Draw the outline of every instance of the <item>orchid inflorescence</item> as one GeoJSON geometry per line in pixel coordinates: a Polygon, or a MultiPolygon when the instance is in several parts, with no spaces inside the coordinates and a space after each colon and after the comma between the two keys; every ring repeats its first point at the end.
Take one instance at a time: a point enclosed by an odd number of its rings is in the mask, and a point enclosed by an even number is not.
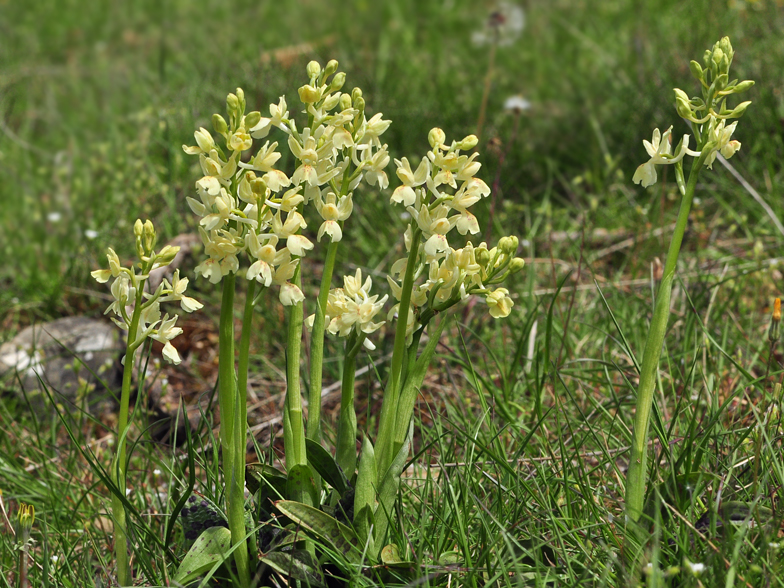
{"type": "Polygon", "coordinates": [[[201,217],[199,231],[208,257],[196,270],[215,284],[228,273],[239,270],[238,254],[246,252],[251,262],[245,276],[265,286],[280,285],[280,301],[288,307],[305,299],[300,288],[291,282],[300,260],[315,245],[300,232],[308,226],[302,213],[304,205],[311,203],[323,220],[317,235],[319,242],[325,234],[334,242],[342,240],[342,223],[351,215],[353,193],[363,179],[370,185],[385,188],[389,182],[384,169],[390,158],[379,138],[391,123],[377,114],[367,121],[362,91],[355,89],[349,94],[340,92],[346,75],[337,71],[337,62],[333,60],[323,69],[314,61],[308,65],[309,83],[298,90],[310,123],[301,131],[289,113],[285,97],[269,107],[270,117],[263,117],[256,111],[246,114],[244,92],[239,88],[227,98],[229,122],[217,113],[213,117],[213,126],[226,142],[222,149],[204,127],[195,133],[196,146],[182,146],[186,153],[198,155],[204,177],[196,182],[197,198],[187,198],[194,213],[201,217]],[[277,142],[266,141],[246,164],[240,154],[253,146],[252,138],[265,139],[274,127],[288,135],[287,145],[298,164],[291,176],[274,167],[280,156],[277,142]]]}
{"type": "Polygon", "coordinates": [[[685,133],[673,152],[672,148],[672,125],[662,134],[658,128],[654,130],[652,141],[642,141],[651,159],[638,167],[632,181],[646,187],[657,183],[656,165],[678,164],[687,155],[698,158],[705,153],[704,164],[710,170],[719,153],[728,160],[741,148],[741,142],[731,139],[738,121],[727,124],[727,120],[740,118],[751,102],[746,101],[731,109],[727,108],[726,101],[728,96],[741,93],[753,86],[753,81],[729,81],[728,73],[734,54],[729,39],[725,37],[704,53],[704,68],[696,61],[690,61],[690,69],[693,75],[700,83],[703,96],[691,98],[682,90],[674,88],[676,109],[679,115],[690,123],[695,134],[698,151],[689,149],[690,136],[685,133]]]}
{"type": "MultiPolygon", "coordinates": [[[[461,249],[455,249],[447,242],[447,235],[454,227],[462,235],[480,233],[477,219],[468,209],[491,192],[487,184],[475,175],[482,165],[476,161],[478,154],[465,155],[460,152],[473,149],[477,143],[477,136],[471,135],[447,145],[444,131],[434,127],[428,137],[432,148],[413,171],[407,158],[396,160],[397,174],[403,184],[392,193],[391,202],[403,205],[414,221],[405,232],[406,249],[410,252],[415,231],[422,236],[420,264],[414,271],[414,276],[425,275],[426,279],[413,288],[406,331],[409,337],[421,322],[422,313],[443,311],[472,294],[483,295],[494,318],[508,317],[513,303],[505,288],[491,289],[487,287],[502,282],[511,273],[522,269],[524,260],[514,257],[519,241],[513,236],[501,238],[497,247],[489,248],[484,241],[475,246],[469,240],[461,249]]],[[[401,284],[409,260],[406,256],[393,263],[388,281],[395,298],[399,301],[402,295],[401,284]]],[[[390,318],[398,312],[397,304],[389,313],[390,318]]]]}
{"type": "Polygon", "coordinates": [[[111,291],[114,301],[106,310],[104,314],[113,313],[111,320],[121,328],[135,335],[128,342],[128,352],[132,354],[148,337],[164,344],[162,352],[164,358],[171,363],[179,364],[181,359],[171,340],[181,333],[182,329],[176,326],[177,316],[161,315],[160,304],[168,301],[179,302],[182,309],[189,313],[201,309],[203,305],[193,298],[185,295],[189,280],[181,277],[176,269],[170,281],[164,277],[154,292],[143,291],[151,271],[170,265],[180,248],[166,245],[157,254],[154,249],[156,237],[152,223],[148,220],[144,223],[137,219],[134,228],[137,253],[140,260],[136,267],[123,267],[115,251],[109,247],[107,254],[109,269],[95,270],[90,275],[100,283],[105,283],[112,279],[111,291]],[[134,314],[138,320],[136,328],[132,328],[134,314]],[[134,312],[138,303],[141,303],[138,314],[134,312]],[[141,290],[142,298],[137,296],[141,290]],[[137,266],[141,273],[137,273],[137,266]]]}

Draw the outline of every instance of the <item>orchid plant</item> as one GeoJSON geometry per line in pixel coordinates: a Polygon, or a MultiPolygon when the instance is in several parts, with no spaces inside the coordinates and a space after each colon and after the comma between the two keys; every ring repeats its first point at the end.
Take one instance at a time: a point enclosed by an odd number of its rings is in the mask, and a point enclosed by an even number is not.
{"type": "MultiPolygon", "coordinates": [[[[452,307],[471,296],[483,297],[492,318],[508,317],[514,304],[502,281],[523,268],[516,237],[503,237],[496,246],[468,241],[454,249],[447,236],[455,229],[462,236],[479,234],[477,219],[469,209],[491,191],[476,175],[480,168],[474,134],[450,143],[440,128],[429,131],[430,149],[414,168],[406,157],[394,161],[401,185],[391,193],[391,204],[403,207],[411,220],[403,233],[406,255],[393,264],[387,280],[390,294],[376,293],[372,279],[359,269],[342,277],[342,287],[332,288],[338,249],[353,211],[354,197],[364,191],[380,191],[389,188],[387,145],[380,140],[391,123],[378,113],[368,118],[361,89],[342,93],[345,77],[334,60],[322,68],[316,61],[307,64],[307,83],[297,90],[304,114],[300,122],[290,115],[285,96],[269,106],[269,118],[256,111],[246,112],[246,99],[241,88],[227,96],[227,118],[215,113],[211,121],[218,140],[205,127],[195,131],[195,145],[182,147],[187,154],[198,156],[202,175],[187,203],[197,218],[206,257],[195,273],[222,287],[219,335],[219,370],[220,438],[227,528],[208,529],[189,551],[175,580],[184,584],[205,571],[205,553],[227,542],[222,559],[232,554],[239,586],[249,586],[258,559],[283,575],[295,559],[319,575],[310,541],[300,550],[278,550],[262,541],[268,551],[258,558],[254,538],[260,526],[248,521],[245,496],[246,474],[260,511],[270,511],[269,497],[278,499],[274,507],[301,527],[331,544],[351,561],[379,560],[411,441],[415,400],[452,307]],[[277,288],[279,302],[287,309],[286,395],[283,413],[285,472],[263,464],[246,464],[248,359],[254,307],[269,288],[277,288]],[[354,383],[358,352],[375,350],[372,338],[385,322],[395,323],[395,342],[374,443],[366,431],[358,457],[354,383]],[[321,442],[321,400],[324,341],[327,334],[345,340],[340,413],[334,457],[321,442]],[[322,279],[312,314],[305,319],[301,260],[314,252],[317,243],[324,244],[322,279]],[[247,284],[242,329],[235,366],[234,299],[237,275],[247,284]],[[310,331],[309,395],[306,420],[301,387],[301,350],[305,327],[310,331]],[[291,174],[276,167],[282,156],[278,147],[286,147],[296,163],[291,174]],[[313,218],[319,223],[314,242],[305,232],[313,218]],[[388,300],[396,302],[385,312],[388,300]],[[206,540],[224,534],[220,541],[206,540]]],[[[187,313],[202,306],[184,293],[188,281],[177,274],[152,293],[144,293],[143,281],[152,269],[170,262],[175,252],[168,248],[155,255],[153,225],[136,223],[142,275],[124,268],[110,249],[110,269],[93,272],[99,282],[114,278],[115,301],[110,308],[129,331],[129,354],[148,336],[165,342],[164,357],[172,362],[180,360],[170,341],[177,334],[176,317],[160,316],[158,303],[176,299],[187,313]]],[[[118,550],[121,584],[131,579],[125,543],[118,550]]],[[[119,538],[125,539],[121,505],[115,509],[119,538]]],[[[118,468],[118,486],[124,488],[125,470],[118,468]]],[[[127,429],[127,400],[124,421],[121,415],[120,435],[127,429]]]]}
{"type": "MultiPolygon", "coordinates": [[[[415,398],[446,321],[427,329],[436,316],[473,294],[484,297],[493,318],[508,316],[513,304],[507,290],[496,286],[524,265],[515,255],[517,238],[503,238],[497,247],[468,242],[460,249],[451,248],[446,235],[455,228],[462,235],[479,233],[478,223],[468,209],[491,191],[476,175],[480,167],[476,153],[466,154],[478,144],[475,136],[447,143],[443,130],[433,129],[428,136],[431,149],[414,170],[406,158],[394,161],[402,185],[393,191],[391,203],[403,206],[412,219],[405,231],[406,257],[395,262],[387,281],[396,304],[385,315],[383,309],[390,296],[373,293],[373,281],[359,270],[343,277],[341,289],[332,287],[337,252],[353,210],[353,198],[363,190],[384,190],[389,186],[387,145],[380,139],[391,123],[379,113],[367,118],[362,91],[341,92],[346,77],[332,60],[323,68],[314,61],[307,65],[308,82],[298,90],[305,118],[300,124],[290,115],[285,97],[269,107],[269,118],[257,112],[245,113],[245,98],[240,88],[227,99],[229,120],[214,114],[213,125],[225,144],[220,148],[205,128],[195,132],[196,145],[184,150],[199,157],[204,176],[196,182],[197,197],[187,200],[200,219],[200,233],[209,257],[196,271],[214,282],[223,281],[220,368],[221,437],[229,525],[239,579],[246,586],[249,575],[247,549],[240,545],[248,534],[241,512],[247,423],[245,409],[248,344],[256,288],[279,286],[279,300],[287,309],[287,390],[283,416],[286,489],[277,509],[311,529],[318,508],[345,498],[349,488],[354,488],[353,528],[340,527],[356,547],[377,561],[409,446],[415,398]],[[365,434],[358,466],[354,382],[356,359],[361,350],[373,351],[372,337],[385,321],[396,321],[394,350],[374,445],[365,434]],[[320,417],[324,340],[326,333],[345,339],[340,416],[334,458],[322,447],[320,417]],[[317,218],[316,241],[325,244],[321,284],[312,315],[304,320],[301,261],[316,245],[302,233],[308,226],[306,218],[317,218]],[[246,278],[248,289],[235,386],[232,314],[235,275],[241,272],[240,254],[247,256],[246,278]],[[311,332],[308,416],[305,422],[300,378],[301,346],[305,325],[311,332]],[[285,144],[297,163],[291,176],[275,166],[281,156],[277,148],[285,144]],[[253,144],[252,139],[266,140],[253,156],[241,157],[253,144]],[[428,341],[421,353],[418,344],[427,330],[428,341]],[[268,138],[273,131],[282,135],[279,143],[268,138]]],[[[262,476],[278,476],[267,468],[262,476]]],[[[274,567],[272,558],[261,559],[274,567]]]]}
{"type": "Polygon", "coordinates": [[[678,115],[690,123],[695,136],[696,150],[689,149],[690,136],[685,133],[673,151],[672,146],[672,125],[662,134],[658,129],[654,130],[652,140],[643,142],[650,159],[638,167],[633,177],[634,182],[648,188],[657,182],[656,165],[673,165],[677,184],[682,199],[655,303],[651,324],[645,346],[638,387],[629,471],[627,475],[626,492],[627,524],[636,531],[642,514],[647,478],[647,440],[658,365],[669,318],[671,294],[674,281],[678,258],[699,176],[704,167],[710,169],[719,155],[729,159],[741,148],[740,142],[731,138],[738,121],[727,124],[730,120],[740,118],[749,105],[749,100],[734,107],[727,107],[727,98],[749,89],[755,82],[730,80],[729,71],[734,54],[729,38],[725,37],[704,53],[703,66],[692,60],[689,69],[699,83],[702,95],[691,98],[682,90],[675,88],[675,105],[678,115]],[[687,180],[684,176],[683,163],[686,156],[694,158],[687,180]]]}
{"type": "Polygon", "coordinates": [[[111,471],[115,492],[113,496],[112,508],[117,576],[121,586],[132,585],[132,575],[128,551],[128,539],[125,508],[119,493],[125,492],[127,467],[126,450],[129,425],[129,408],[133,366],[137,350],[150,338],[163,344],[162,356],[170,363],[179,364],[181,360],[179,354],[171,341],[183,331],[176,325],[178,315],[161,314],[160,305],[165,302],[179,302],[181,309],[190,313],[202,308],[202,304],[193,298],[185,295],[189,280],[181,277],[176,269],[170,281],[164,277],[152,293],[147,287],[151,271],[170,265],[180,248],[166,245],[159,252],[155,251],[156,234],[152,221],[143,222],[137,219],[134,225],[135,244],[139,262],[130,268],[123,266],[115,251],[109,247],[107,255],[109,269],[94,270],[91,274],[98,283],[105,283],[112,279],[111,292],[114,300],[104,312],[111,315],[111,320],[127,333],[126,353],[123,358],[123,373],[117,434],[117,449],[111,471]]]}

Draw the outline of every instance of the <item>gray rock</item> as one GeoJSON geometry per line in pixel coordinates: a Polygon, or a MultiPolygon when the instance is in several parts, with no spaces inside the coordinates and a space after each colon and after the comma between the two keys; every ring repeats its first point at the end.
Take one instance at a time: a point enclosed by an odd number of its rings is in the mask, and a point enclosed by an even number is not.
{"type": "Polygon", "coordinates": [[[113,390],[119,390],[120,377],[119,360],[125,346],[121,332],[114,324],[108,321],[76,316],[63,318],[25,328],[12,340],[0,346],[0,377],[16,390],[20,389],[20,382],[33,406],[41,406],[46,399],[38,378],[44,381],[58,401],[64,400],[81,405],[86,398],[88,406],[104,408],[113,403],[112,396],[102,384],[101,380],[113,390]],[[98,380],[90,371],[98,375],[98,380]]]}

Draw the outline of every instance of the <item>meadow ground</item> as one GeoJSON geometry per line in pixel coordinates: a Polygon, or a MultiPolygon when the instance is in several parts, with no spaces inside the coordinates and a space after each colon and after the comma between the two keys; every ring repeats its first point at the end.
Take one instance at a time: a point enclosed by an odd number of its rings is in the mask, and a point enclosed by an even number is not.
{"type": "MultiPolygon", "coordinates": [[[[90,278],[110,245],[125,259],[132,254],[131,227],[137,217],[152,218],[165,241],[195,232],[197,220],[185,203],[200,172],[181,147],[223,107],[226,93],[242,86],[251,108],[263,111],[284,92],[294,105],[307,61],[337,59],[350,87],[362,87],[369,113],[381,112],[394,123],[384,138],[393,157],[424,153],[429,129],[439,125],[451,139],[480,131],[481,176],[494,190],[476,212],[488,241],[516,233],[527,268],[508,285],[516,306],[507,322],[492,321],[482,303],[467,306],[451,318],[419,400],[415,452],[396,512],[400,523],[392,538],[411,567],[358,576],[357,584],[503,586],[531,585],[783,586],[782,551],[781,352],[767,337],[773,300],[782,294],[784,145],[784,6],[779,0],[665,1],[644,0],[523,2],[525,27],[493,47],[480,39],[495,9],[489,2],[392,0],[377,6],[364,0],[281,2],[159,0],[128,3],[41,0],[0,3],[0,247],[0,343],[31,324],[71,315],[101,316],[108,293],[90,278]],[[757,81],[745,99],[753,101],[734,134],[743,147],[728,163],[702,175],[684,243],[658,379],[651,445],[647,565],[625,573],[619,562],[623,537],[623,499],[638,372],[658,278],[680,200],[671,170],[660,169],[660,182],[646,191],[630,181],[654,127],[690,132],[673,108],[673,87],[697,93],[688,65],[725,34],[733,40],[735,77],[757,81]],[[529,101],[521,113],[504,106],[514,95],[529,101]]],[[[30,573],[35,586],[109,586],[113,576],[109,499],[89,460],[109,466],[114,415],[35,409],[14,391],[15,382],[6,375],[0,402],[0,488],[5,509],[13,519],[20,501],[36,506],[30,573]]],[[[205,310],[188,317],[183,365],[163,368],[171,398],[185,397],[198,417],[197,490],[219,502],[212,438],[219,290],[192,273],[202,254],[197,246],[182,267],[205,310]]],[[[186,450],[157,441],[139,418],[129,478],[135,482],[129,500],[150,532],[162,535],[171,506],[188,485],[186,450]]],[[[257,397],[248,414],[261,457],[279,449],[284,356],[279,305],[261,305],[251,343],[251,383],[257,397]]],[[[359,195],[338,263],[382,278],[401,250],[403,225],[386,191],[359,195]]],[[[360,427],[372,429],[393,338],[388,330],[358,380],[360,427]]],[[[164,585],[174,569],[163,548],[139,535],[134,556],[140,585],[164,585]]],[[[19,552],[8,520],[0,526],[0,586],[15,586],[19,552]]],[[[321,261],[315,256],[306,269],[306,295],[315,292],[321,261]]],[[[326,362],[339,378],[339,344],[327,342],[326,362]]],[[[175,534],[174,558],[184,550],[175,534]]]]}

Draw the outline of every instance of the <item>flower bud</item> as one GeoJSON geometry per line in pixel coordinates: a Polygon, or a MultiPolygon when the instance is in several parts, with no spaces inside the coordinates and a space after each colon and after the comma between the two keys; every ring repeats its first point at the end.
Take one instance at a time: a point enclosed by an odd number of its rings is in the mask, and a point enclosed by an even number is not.
{"type": "Polygon", "coordinates": [[[345,82],[346,76],[345,72],[338,72],[333,78],[330,85],[330,91],[333,92],[339,91],[343,86],[345,82]]]}
{"type": "Polygon", "coordinates": [[[149,255],[153,250],[155,244],[156,236],[155,230],[153,225],[151,221],[147,220],[144,224],[143,229],[143,240],[145,253],[149,255]]]}
{"type": "Polygon", "coordinates": [[[731,44],[729,37],[725,35],[718,43],[718,44],[722,51],[727,57],[730,62],[734,58],[734,51],[731,44]]]}
{"type": "Polygon", "coordinates": [[[181,250],[179,246],[166,245],[156,256],[155,264],[160,267],[168,265],[173,261],[177,254],[181,250]]]}
{"type": "Polygon", "coordinates": [[[236,90],[236,95],[239,101],[240,105],[244,105],[245,101],[245,98],[243,89],[238,87],[236,90]]]}
{"type": "Polygon", "coordinates": [[[480,246],[475,249],[475,259],[481,266],[485,266],[489,263],[490,259],[490,254],[486,247],[480,246]]]}
{"type": "Polygon", "coordinates": [[[698,80],[702,81],[704,73],[702,68],[700,64],[696,61],[692,60],[689,65],[690,65],[690,69],[693,76],[698,80]]]}
{"type": "Polygon", "coordinates": [[[261,113],[258,111],[253,111],[249,113],[245,116],[244,125],[246,129],[251,129],[259,123],[261,119],[261,113]]]}
{"type": "Polygon", "coordinates": [[[139,219],[137,219],[134,224],[134,234],[137,240],[139,240],[142,238],[144,229],[142,221],[139,219]]]}
{"type": "Polygon", "coordinates": [[[365,102],[364,97],[360,96],[354,100],[353,103],[353,107],[357,110],[359,111],[358,115],[364,112],[365,106],[365,102]]]}
{"type": "Polygon", "coordinates": [[[676,97],[675,104],[676,110],[679,116],[683,118],[688,119],[692,117],[693,113],[690,105],[688,100],[677,94],[676,91],[676,97]]]}
{"type": "Polygon", "coordinates": [[[724,75],[728,74],[730,62],[729,57],[725,54],[723,54],[719,63],[718,64],[718,69],[719,73],[724,75]]]}
{"type": "Polygon", "coordinates": [[[459,149],[466,151],[474,148],[478,143],[478,137],[472,134],[465,137],[458,145],[459,149]]]}
{"type": "Polygon", "coordinates": [[[233,93],[229,93],[226,100],[227,106],[227,111],[231,114],[235,113],[238,110],[240,102],[238,96],[233,93]]]}
{"type": "Polygon", "coordinates": [[[340,110],[343,111],[351,108],[352,104],[352,100],[350,95],[346,93],[341,93],[339,102],[340,106],[340,110]]]}
{"type": "Polygon", "coordinates": [[[731,111],[730,116],[734,118],[738,118],[742,116],[745,112],[748,107],[751,103],[751,101],[745,101],[737,106],[731,111]]]}
{"type": "Polygon", "coordinates": [[[228,126],[226,121],[221,115],[216,113],[212,117],[212,121],[213,127],[217,133],[225,136],[228,132],[228,126]]]}
{"type": "Polygon", "coordinates": [[[768,337],[770,342],[774,344],[778,342],[779,338],[779,327],[781,320],[781,299],[777,297],[774,301],[774,305],[768,337]]]}
{"type": "Polygon", "coordinates": [[[356,87],[352,90],[351,96],[353,101],[355,101],[363,96],[362,90],[360,88],[356,87]]]}
{"type": "Polygon", "coordinates": [[[325,78],[333,74],[337,71],[338,65],[338,61],[334,59],[327,62],[324,71],[325,78]]]}
{"type": "Polygon", "coordinates": [[[443,145],[446,139],[444,131],[441,129],[436,127],[431,129],[428,135],[428,139],[429,143],[433,149],[437,148],[441,145],[443,145]]]}
{"type": "Polygon", "coordinates": [[[315,103],[319,100],[321,93],[318,89],[313,86],[308,84],[303,86],[298,89],[299,96],[301,101],[305,104],[311,104],[315,103]]]}
{"type": "Polygon", "coordinates": [[[745,80],[735,85],[734,89],[734,93],[740,93],[745,91],[752,87],[756,83],[752,80],[745,80]]]}
{"type": "Polygon", "coordinates": [[[515,257],[510,261],[509,268],[509,272],[512,274],[516,273],[520,271],[524,268],[525,264],[525,260],[519,257],[515,257]]]}
{"type": "Polygon", "coordinates": [[[250,186],[253,193],[257,195],[266,195],[267,186],[265,182],[260,178],[254,178],[250,180],[250,186]]]}
{"type": "Polygon", "coordinates": [[[34,506],[19,502],[19,505],[17,515],[17,535],[21,540],[26,542],[29,538],[30,533],[35,517],[35,511],[34,506]]]}
{"type": "Polygon", "coordinates": [[[517,236],[505,236],[500,239],[498,243],[498,248],[500,251],[508,256],[512,256],[516,253],[518,246],[519,242],[517,236]]]}
{"type": "Polygon", "coordinates": [[[306,70],[308,77],[311,81],[315,80],[319,76],[321,72],[321,68],[320,64],[316,61],[311,61],[306,65],[306,70]]]}
{"type": "Polygon", "coordinates": [[[715,87],[717,91],[721,91],[726,88],[729,80],[727,73],[721,73],[716,79],[714,83],[714,87],[715,87]]]}

